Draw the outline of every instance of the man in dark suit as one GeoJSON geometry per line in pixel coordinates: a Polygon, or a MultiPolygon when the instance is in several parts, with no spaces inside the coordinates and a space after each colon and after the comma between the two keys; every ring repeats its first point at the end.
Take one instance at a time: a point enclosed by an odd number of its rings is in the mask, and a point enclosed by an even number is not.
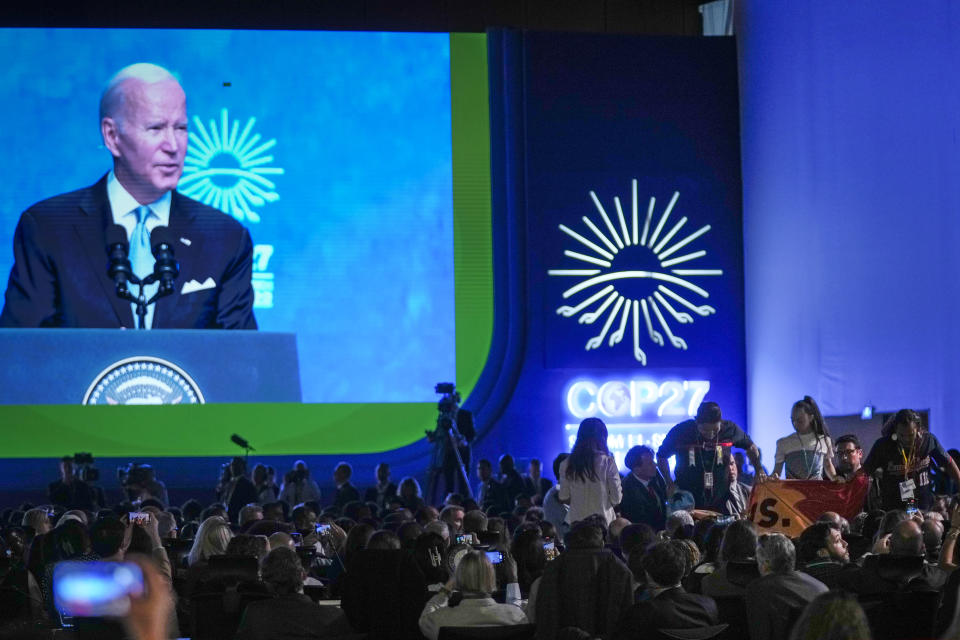
{"type": "Polygon", "coordinates": [[[477,474],[480,481],[476,495],[476,500],[481,509],[485,512],[489,513],[492,508],[496,515],[503,511],[503,502],[502,493],[500,485],[493,476],[492,465],[491,461],[487,459],[480,459],[477,464],[477,474]]]}
{"type": "Polygon", "coordinates": [[[625,456],[625,465],[630,471],[622,481],[623,497],[620,505],[621,515],[634,523],[647,523],[655,532],[664,529],[666,516],[666,500],[665,483],[659,475],[654,460],[654,451],[646,446],[639,445],[631,448],[625,456]]]}
{"type": "Polygon", "coordinates": [[[376,486],[367,489],[363,500],[368,503],[372,502],[377,504],[378,509],[384,509],[388,505],[390,500],[396,497],[397,493],[397,484],[390,481],[390,468],[389,464],[385,462],[380,462],[375,469],[376,482],[376,486]]]}
{"type": "Polygon", "coordinates": [[[502,505],[504,511],[512,511],[515,506],[515,502],[518,496],[527,496],[526,487],[522,477],[516,469],[514,458],[509,454],[504,454],[499,458],[498,463],[500,472],[499,483],[501,490],[502,505]]]}
{"type": "Polygon", "coordinates": [[[341,462],[335,468],[333,475],[333,479],[337,487],[334,506],[342,511],[344,506],[350,502],[361,500],[359,491],[350,481],[352,477],[352,467],[349,463],[341,462]]]}
{"type": "Polygon", "coordinates": [[[898,523],[891,534],[886,535],[878,542],[886,547],[888,551],[865,557],[861,568],[853,567],[837,576],[836,582],[840,588],[864,596],[877,595],[883,593],[909,591],[932,591],[939,590],[944,586],[949,575],[935,563],[930,563],[925,560],[925,548],[922,531],[919,524],[913,518],[898,523]]]}
{"type": "Polygon", "coordinates": [[[135,326],[133,304],[117,297],[115,284],[107,275],[107,228],[115,224],[125,229],[134,271],[141,279],[153,271],[151,232],[159,226],[166,226],[180,270],[173,292],[148,309],[145,328],[210,328],[257,329],[253,313],[252,266],[252,242],[246,229],[226,214],[177,193],[175,189],[182,173],[187,146],[186,97],[178,82],[165,68],[140,62],[120,70],[109,83],[100,103],[101,135],[113,158],[113,169],[93,186],[39,202],[22,214],[14,235],[14,262],[7,285],[0,327],[58,327],[131,328],[135,326]]]}
{"type": "Polygon", "coordinates": [[[762,535],[757,543],[757,562],[762,577],[749,583],[746,588],[747,615],[751,640],[780,640],[789,637],[791,629],[805,607],[817,596],[830,590],[822,582],[805,573],[795,570],[796,551],[793,542],[781,533],[762,535]]]}
{"type": "Polygon", "coordinates": [[[650,547],[643,557],[641,564],[647,578],[647,593],[650,597],[627,610],[614,637],[617,640],[629,640],[652,637],[650,633],[660,629],[689,629],[716,626],[718,618],[718,609],[713,599],[706,596],[687,593],[680,584],[685,570],[685,552],[678,541],[661,541],[650,547]]]}
{"type": "Polygon", "coordinates": [[[307,576],[295,551],[284,546],[272,550],[261,562],[262,579],[277,597],[272,599],[253,602],[247,605],[235,637],[238,640],[279,640],[288,638],[317,639],[339,636],[353,632],[340,607],[318,605],[303,593],[303,581],[307,576]]]}
{"type": "Polygon", "coordinates": [[[74,458],[65,455],[60,462],[60,471],[61,479],[48,485],[48,496],[51,504],[62,506],[68,509],[78,509],[93,510],[96,504],[95,495],[91,487],[74,473],[74,458]]]}
{"type": "Polygon", "coordinates": [[[542,477],[542,460],[533,457],[529,462],[528,469],[528,474],[523,477],[526,493],[536,505],[542,505],[543,498],[553,485],[553,482],[546,478],[542,477]]]}

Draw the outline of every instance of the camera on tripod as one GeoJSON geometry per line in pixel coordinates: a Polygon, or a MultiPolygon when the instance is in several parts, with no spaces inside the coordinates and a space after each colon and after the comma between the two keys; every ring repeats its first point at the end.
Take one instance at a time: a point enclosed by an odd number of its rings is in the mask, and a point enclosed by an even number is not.
{"type": "Polygon", "coordinates": [[[455,383],[443,382],[435,385],[435,392],[443,395],[438,404],[438,409],[437,428],[445,432],[450,430],[455,423],[461,397],[459,393],[456,389],[455,383]]]}
{"type": "Polygon", "coordinates": [[[85,482],[97,482],[99,479],[99,471],[94,465],[94,458],[92,454],[88,452],[76,452],[73,457],[73,461],[76,468],[75,475],[81,480],[85,482]]]}

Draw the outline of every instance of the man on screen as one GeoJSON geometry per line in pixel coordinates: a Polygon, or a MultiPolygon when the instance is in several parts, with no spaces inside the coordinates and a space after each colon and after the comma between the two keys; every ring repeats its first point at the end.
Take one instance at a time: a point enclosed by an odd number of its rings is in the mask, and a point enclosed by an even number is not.
{"type": "Polygon", "coordinates": [[[181,195],[175,189],[182,173],[188,140],[185,92],[170,72],[154,64],[140,63],[123,68],[110,81],[100,101],[100,126],[104,144],[113,157],[113,169],[93,186],[39,202],[22,214],[14,235],[14,264],[9,277],[0,327],[60,327],[135,328],[134,304],[119,298],[107,271],[107,226],[117,224],[125,229],[134,271],[142,279],[154,269],[149,235],[157,226],[166,226],[181,273],[174,283],[174,292],[147,308],[145,328],[205,328],[256,329],[251,281],[252,243],[247,229],[226,214],[181,195]]]}

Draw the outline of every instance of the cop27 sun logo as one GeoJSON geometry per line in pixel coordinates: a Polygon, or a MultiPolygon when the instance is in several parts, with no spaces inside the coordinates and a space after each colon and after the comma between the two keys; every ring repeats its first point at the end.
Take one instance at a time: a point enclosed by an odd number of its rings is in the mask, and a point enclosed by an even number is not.
{"type": "Polygon", "coordinates": [[[617,220],[613,220],[593,190],[589,194],[597,211],[596,222],[586,215],[581,218],[585,228],[579,231],[560,223],[559,229],[577,243],[574,250],[564,250],[564,256],[578,266],[588,265],[592,268],[568,268],[547,270],[549,276],[579,280],[563,292],[562,298],[576,304],[559,306],[555,312],[564,317],[578,316],[578,323],[590,325],[605,317],[601,331],[586,342],[585,350],[597,349],[605,343],[611,348],[622,342],[629,324],[632,330],[633,355],[641,365],[647,365],[647,356],[641,345],[644,337],[657,346],[686,350],[688,345],[673,329],[672,324],[681,325],[694,323],[694,317],[705,317],[716,313],[715,307],[700,303],[709,298],[704,279],[723,275],[720,269],[700,268],[696,261],[707,256],[707,250],[696,248],[695,242],[711,230],[709,223],[685,235],[688,219],[685,215],[674,223],[670,218],[681,196],[677,191],[656,218],[656,198],[650,197],[644,221],[640,224],[638,206],[638,184],[635,178],[632,182],[632,209],[625,214],[619,197],[612,198],[617,220]]]}
{"type": "Polygon", "coordinates": [[[219,126],[212,118],[206,128],[199,117],[194,116],[183,174],[178,187],[183,194],[226,212],[241,222],[257,223],[261,219],[256,210],[268,202],[279,200],[275,183],[267,177],[284,174],[283,168],[266,166],[274,161],[274,156],[265,154],[277,144],[275,139],[263,141],[261,135],[252,132],[257,119],[250,117],[241,131],[239,119],[230,120],[226,108],[221,110],[219,126]]]}

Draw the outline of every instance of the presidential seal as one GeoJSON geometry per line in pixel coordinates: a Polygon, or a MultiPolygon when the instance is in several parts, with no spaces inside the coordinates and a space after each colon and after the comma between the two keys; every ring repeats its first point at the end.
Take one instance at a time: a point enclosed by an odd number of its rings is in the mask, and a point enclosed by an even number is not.
{"type": "Polygon", "coordinates": [[[159,358],[147,356],[136,356],[113,363],[98,375],[85,393],[82,403],[86,405],[145,405],[168,404],[204,404],[203,395],[195,382],[183,369],[168,361],[159,358]]]}

